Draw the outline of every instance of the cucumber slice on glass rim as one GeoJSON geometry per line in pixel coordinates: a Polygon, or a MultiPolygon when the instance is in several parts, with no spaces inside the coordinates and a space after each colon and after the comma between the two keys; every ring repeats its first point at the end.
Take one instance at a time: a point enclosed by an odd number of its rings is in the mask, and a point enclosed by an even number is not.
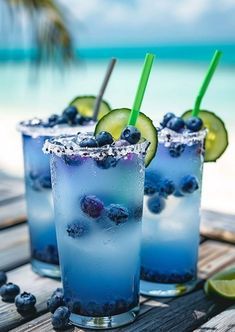
{"type": "MultiPolygon", "coordinates": [[[[206,110],[200,110],[198,117],[202,118],[204,128],[207,128],[208,132],[206,136],[205,147],[205,162],[209,162],[216,161],[225,151],[228,145],[228,133],[225,126],[224,122],[214,113],[206,110]]],[[[192,116],[192,111],[188,110],[181,116],[185,120],[192,116]]]]}
{"type": "MultiPolygon", "coordinates": [[[[77,97],[71,101],[70,106],[75,106],[78,110],[79,113],[83,116],[88,117],[92,117],[93,115],[93,110],[96,99],[96,96],[79,96],[77,97]]],[[[106,101],[102,100],[100,106],[98,117],[98,121],[99,120],[105,115],[111,111],[111,109],[109,105],[106,101]]]]}
{"type": "MultiPolygon", "coordinates": [[[[131,110],[127,108],[117,109],[113,110],[102,118],[97,124],[95,130],[95,135],[102,131],[106,131],[112,134],[116,141],[120,138],[121,133],[123,129],[127,126],[131,110]]],[[[151,143],[147,151],[147,154],[145,160],[145,164],[147,168],[151,161],[154,157],[157,151],[158,139],[157,131],[153,124],[151,119],[144,114],[145,113],[140,112],[136,124],[136,128],[141,132],[141,136],[151,143]]]]}

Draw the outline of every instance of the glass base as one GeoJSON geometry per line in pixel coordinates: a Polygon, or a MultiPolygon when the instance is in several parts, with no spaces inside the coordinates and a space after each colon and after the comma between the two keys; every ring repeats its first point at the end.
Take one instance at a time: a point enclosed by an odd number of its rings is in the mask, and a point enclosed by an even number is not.
{"type": "Polygon", "coordinates": [[[196,279],[193,280],[189,282],[177,284],[169,283],[159,283],[151,282],[143,280],[140,281],[140,293],[144,295],[158,297],[174,297],[183,295],[192,291],[197,285],[198,280],[196,279]]]}
{"type": "Polygon", "coordinates": [[[61,278],[61,274],[59,266],[57,265],[47,263],[34,259],[32,259],[31,262],[32,266],[32,270],[36,273],[42,276],[44,276],[54,278],[61,278]]]}
{"type": "Polygon", "coordinates": [[[129,324],[133,322],[136,318],[139,310],[139,306],[138,306],[127,312],[120,314],[112,316],[102,317],[95,317],[83,316],[72,313],[70,316],[70,322],[74,325],[79,327],[95,329],[105,329],[114,328],[129,324]]]}

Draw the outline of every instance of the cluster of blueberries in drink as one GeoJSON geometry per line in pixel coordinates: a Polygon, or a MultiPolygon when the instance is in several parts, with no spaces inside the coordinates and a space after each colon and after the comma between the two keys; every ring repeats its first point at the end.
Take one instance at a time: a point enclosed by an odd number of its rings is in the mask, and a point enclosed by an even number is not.
{"type": "Polygon", "coordinates": [[[52,128],[57,125],[60,125],[65,124],[70,126],[79,125],[84,126],[88,124],[92,119],[91,117],[83,116],[79,113],[78,109],[74,106],[68,106],[62,113],[61,115],[56,114],[52,114],[47,120],[35,119],[34,119],[30,121],[25,125],[32,126],[38,127],[36,126],[38,126],[46,128],[52,128]]]}
{"type": "Polygon", "coordinates": [[[32,257],[43,262],[58,265],[59,263],[59,258],[58,253],[57,246],[50,244],[51,245],[47,245],[43,250],[38,250],[34,248],[32,250],[32,257]]]}
{"type": "Polygon", "coordinates": [[[195,276],[195,271],[191,271],[191,270],[181,274],[176,272],[167,274],[158,271],[154,271],[150,269],[143,267],[141,267],[141,279],[144,280],[152,282],[165,283],[183,283],[191,281],[195,276]]]}
{"type": "Polygon", "coordinates": [[[36,191],[40,191],[44,189],[51,189],[51,180],[50,171],[48,170],[49,171],[45,174],[43,174],[31,170],[28,174],[28,179],[27,179],[31,188],[36,191]]]}
{"type": "MultiPolygon", "coordinates": [[[[125,223],[128,219],[130,213],[127,208],[119,204],[110,204],[109,206],[105,207],[104,203],[98,198],[94,195],[85,195],[80,201],[80,207],[84,214],[90,218],[98,222],[101,220],[108,220],[117,225],[125,223]],[[98,219],[101,217],[103,219],[98,219]]],[[[77,238],[87,234],[89,231],[89,226],[87,222],[80,220],[72,223],[67,226],[67,232],[69,236],[73,238],[77,238]]],[[[140,218],[142,211],[134,211],[134,218],[140,218]]],[[[109,228],[109,226],[111,225],[107,224],[109,228]]]]}
{"type": "Polygon", "coordinates": [[[191,194],[199,188],[199,184],[197,178],[193,175],[189,175],[183,176],[178,186],[176,187],[173,181],[166,178],[159,178],[155,172],[150,171],[146,171],[145,180],[144,194],[149,196],[147,203],[148,208],[152,213],[157,214],[161,213],[165,207],[168,196],[173,194],[176,197],[181,197],[186,195],[191,194]]]}

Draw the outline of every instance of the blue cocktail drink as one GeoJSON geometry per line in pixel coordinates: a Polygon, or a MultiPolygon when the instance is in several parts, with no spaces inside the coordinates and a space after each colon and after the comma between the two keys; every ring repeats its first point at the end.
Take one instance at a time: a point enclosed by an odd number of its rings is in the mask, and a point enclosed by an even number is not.
{"type": "Polygon", "coordinates": [[[197,274],[197,268],[199,237],[200,209],[201,184],[204,149],[205,130],[194,132],[190,132],[186,129],[176,132],[167,128],[161,128],[158,133],[159,142],[157,154],[154,159],[146,170],[144,203],[142,249],[141,254],[141,293],[156,296],[176,296],[191,290],[195,285],[197,274]]]}
{"type": "Polygon", "coordinates": [[[22,132],[23,145],[26,195],[27,211],[29,226],[31,249],[31,261],[33,270],[39,274],[51,277],[60,277],[59,261],[58,254],[55,228],[54,223],[54,215],[51,185],[51,181],[49,157],[42,152],[43,145],[46,139],[53,136],[68,133],[75,133],[84,129],[84,127],[93,129],[94,125],[92,122],[86,123],[86,126],[65,124],[58,124],[54,122],[44,121],[37,119],[23,122],[17,127],[22,132]]]}
{"type": "Polygon", "coordinates": [[[146,141],[132,145],[122,141],[118,141],[102,147],[90,147],[94,141],[93,136],[86,134],[81,134],[76,136],[56,138],[47,141],[44,146],[44,152],[51,154],[51,168],[57,237],[65,301],[71,312],[70,320],[74,325],[93,328],[109,328],[126,324],[134,320],[139,306],[140,245],[141,239],[141,225],[144,183],[144,157],[147,145],[146,141]],[[88,143],[85,148],[82,142],[88,143]]]}

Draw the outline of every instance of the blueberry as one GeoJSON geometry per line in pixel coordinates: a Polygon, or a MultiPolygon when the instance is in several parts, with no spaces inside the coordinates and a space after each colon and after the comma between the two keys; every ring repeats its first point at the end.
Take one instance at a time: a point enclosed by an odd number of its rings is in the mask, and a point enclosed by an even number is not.
{"type": "Polygon", "coordinates": [[[57,308],[52,316],[52,324],[55,329],[66,329],[68,326],[69,322],[70,312],[68,308],[64,306],[61,306],[57,308]]]}
{"type": "Polygon", "coordinates": [[[185,145],[178,142],[175,142],[171,143],[171,144],[169,148],[169,153],[171,156],[172,157],[176,158],[180,156],[184,151],[185,149],[185,145]]]}
{"type": "Polygon", "coordinates": [[[69,124],[76,124],[76,117],[78,112],[76,107],[74,106],[69,106],[63,111],[62,116],[66,119],[69,124]]]}
{"type": "Polygon", "coordinates": [[[8,302],[14,302],[15,297],[20,293],[20,288],[16,285],[10,282],[8,283],[3,285],[0,289],[0,296],[1,296],[3,301],[8,302]]]}
{"type": "Polygon", "coordinates": [[[196,177],[192,175],[187,175],[182,178],[179,185],[179,189],[181,193],[186,194],[190,194],[197,190],[199,187],[198,181],[196,177]]]}
{"type": "Polygon", "coordinates": [[[107,207],[107,216],[108,216],[110,220],[114,221],[117,225],[121,223],[125,222],[128,220],[129,214],[127,208],[124,207],[118,204],[112,204],[107,207]]]}
{"type": "Polygon", "coordinates": [[[23,293],[17,296],[16,296],[15,300],[15,304],[18,310],[21,311],[30,311],[35,308],[34,307],[36,303],[36,299],[34,295],[30,293],[24,292],[23,293]]]}
{"type": "Polygon", "coordinates": [[[39,181],[41,187],[45,189],[51,189],[52,185],[51,184],[51,179],[50,175],[45,175],[47,176],[43,176],[39,177],[38,181],[39,181]]]}
{"type": "Polygon", "coordinates": [[[88,124],[92,119],[93,118],[89,117],[83,116],[79,114],[80,115],[77,115],[76,119],[76,123],[79,125],[84,126],[88,124]]]}
{"type": "Polygon", "coordinates": [[[62,115],[63,116],[59,116],[56,121],[56,125],[62,124],[66,124],[67,122],[67,121],[66,117],[62,115]]]}
{"type": "Polygon", "coordinates": [[[102,201],[98,199],[95,195],[87,195],[82,198],[80,202],[80,205],[83,212],[92,218],[98,218],[101,214],[104,208],[104,205],[102,201]]]}
{"type": "Polygon", "coordinates": [[[197,132],[197,131],[201,130],[202,126],[203,126],[203,122],[202,121],[199,117],[191,116],[193,117],[188,118],[185,122],[187,129],[188,129],[193,132],[197,132]]]}
{"type": "Polygon", "coordinates": [[[169,112],[165,114],[163,118],[163,121],[161,123],[162,127],[165,127],[169,120],[170,120],[174,117],[176,116],[172,113],[170,112],[169,112]]]}
{"type": "Polygon", "coordinates": [[[172,118],[167,122],[166,127],[176,132],[179,132],[184,128],[185,124],[183,119],[179,117],[174,117],[172,118]]]}
{"type": "Polygon", "coordinates": [[[161,213],[162,211],[165,207],[165,199],[159,195],[157,194],[156,194],[149,198],[147,204],[148,208],[152,213],[157,214],[161,213]]]}
{"type": "Polygon", "coordinates": [[[79,143],[80,147],[87,147],[89,148],[98,147],[98,143],[95,138],[91,137],[87,137],[85,138],[79,143]]]}
{"type": "Polygon", "coordinates": [[[99,168],[104,169],[108,169],[112,167],[115,167],[116,166],[118,161],[117,158],[116,158],[112,156],[108,156],[100,160],[96,160],[96,163],[99,168]]]}
{"type": "Polygon", "coordinates": [[[141,134],[137,128],[133,126],[130,125],[123,129],[123,130],[121,134],[121,139],[123,139],[127,141],[131,144],[136,144],[140,139],[141,138],[141,134]]]}
{"type": "Polygon", "coordinates": [[[68,235],[69,236],[73,238],[77,238],[82,236],[88,232],[88,227],[87,223],[79,221],[68,225],[67,227],[67,231],[68,235]]]}
{"type": "Polygon", "coordinates": [[[7,276],[5,272],[4,271],[0,271],[0,287],[6,283],[7,281],[7,276]]]}
{"type": "Polygon", "coordinates": [[[64,293],[63,288],[56,288],[56,290],[52,293],[51,297],[55,295],[64,296],[64,293]]]}
{"type": "Polygon", "coordinates": [[[109,132],[103,131],[101,132],[100,133],[96,135],[96,139],[98,143],[98,147],[99,145],[100,147],[105,145],[109,145],[112,144],[114,140],[113,139],[112,135],[109,132]]]}
{"type": "Polygon", "coordinates": [[[48,119],[48,122],[51,123],[55,124],[57,121],[59,117],[60,116],[56,114],[52,114],[48,119]]]}
{"type": "Polygon", "coordinates": [[[75,156],[70,156],[64,155],[63,158],[64,161],[67,165],[72,166],[78,166],[82,164],[83,163],[83,159],[79,156],[73,155],[75,156]]]}
{"type": "Polygon", "coordinates": [[[156,193],[157,191],[157,175],[155,173],[146,171],[145,176],[144,190],[144,194],[150,196],[156,193]]]}
{"type": "Polygon", "coordinates": [[[58,307],[63,306],[65,305],[64,296],[63,292],[58,292],[54,294],[51,296],[52,297],[48,299],[47,303],[47,307],[51,313],[54,313],[58,307]]]}
{"type": "Polygon", "coordinates": [[[165,198],[169,195],[173,194],[175,190],[175,186],[173,181],[168,179],[162,179],[164,180],[160,181],[159,188],[159,194],[165,197],[165,198]]]}

